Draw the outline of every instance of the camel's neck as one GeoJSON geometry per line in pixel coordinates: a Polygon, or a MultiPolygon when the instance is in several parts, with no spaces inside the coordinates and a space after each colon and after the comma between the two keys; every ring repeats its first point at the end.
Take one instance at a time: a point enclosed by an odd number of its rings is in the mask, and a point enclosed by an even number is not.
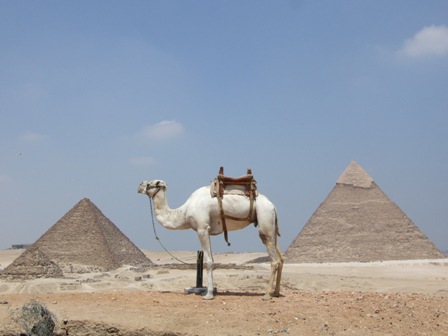
{"type": "Polygon", "coordinates": [[[162,189],[153,197],[154,207],[154,211],[157,221],[165,228],[172,230],[181,230],[190,228],[186,222],[184,214],[181,207],[177,209],[170,209],[167,201],[166,194],[166,190],[162,189]]]}

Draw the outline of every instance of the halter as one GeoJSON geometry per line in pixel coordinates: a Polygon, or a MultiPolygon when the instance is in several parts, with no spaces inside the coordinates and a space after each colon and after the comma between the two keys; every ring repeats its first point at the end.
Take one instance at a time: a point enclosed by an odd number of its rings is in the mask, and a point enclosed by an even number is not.
{"type": "MultiPolygon", "coordinates": [[[[153,186],[147,185],[146,189],[146,193],[147,192],[152,189],[158,189],[154,194],[152,197],[154,197],[155,197],[158,192],[162,189],[166,189],[166,186],[162,185],[163,186],[155,185],[153,186]]],[[[150,197],[151,198],[151,196],[147,195],[150,197]]]]}

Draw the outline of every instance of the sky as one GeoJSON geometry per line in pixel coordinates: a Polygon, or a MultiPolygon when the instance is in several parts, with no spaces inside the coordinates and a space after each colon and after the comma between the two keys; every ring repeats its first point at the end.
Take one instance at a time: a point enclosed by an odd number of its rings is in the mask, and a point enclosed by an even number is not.
{"type": "MultiPolygon", "coordinates": [[[[335,185],[337,179],[352,160],[356,161],[439,249],[448,250],[448,1],[386,0],[318,0],[140,1],[97,0],[93,1],[18,1],[0,1],[0,249],[10,248],[12,244],[33,243],[83,198],[88,198],[139,248],[161,250],[152,228],[149,198],[136,192],[142,180],[162,179],[168,183],[167,197],[171,209],[181,206],[194,190],[211,182],[222,165],[227,176],[241,176],[251,167],[261,192],[276,205],[279,216],[281,250],[285,251],[335,185]]],[[[214,252],[265,251],[253,225],[243,230],[229,233],[230,248],[226,244],[222,235],[211,238],[214,252]]],[[[161,241],[168,250],[201,250],[195,231],[169,231],[158,225],[156,229],[161,241]]]]}

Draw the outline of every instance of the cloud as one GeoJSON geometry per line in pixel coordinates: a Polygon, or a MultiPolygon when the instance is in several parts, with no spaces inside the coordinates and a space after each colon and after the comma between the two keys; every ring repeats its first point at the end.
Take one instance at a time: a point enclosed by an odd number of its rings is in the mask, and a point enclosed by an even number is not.
{"type": "Polygon", "coordinates": [[[147,139],[158,140],[166,140],[180,136],[184,133],[184,128],[182,124],[174,120],[165,120],[160,122],[153,125],[146,126],[140,134],[143,138],[147,139]]]}
{"type": "Polygon", "coordinates": [[[443,25],[438,26],[432,25],[424,28],[418,32],[411,38],[405,41],[402,48],[397,51],[397,55],[415,59],[430,56],[443,56],[448,55],[448,27],[443,25]]]}
{"type": "Polygon", "coordinates": [[[157,162],[157,160],[151,157],[133,157],[129,159],[129,161],[132,165],[141,166],[152,166],[156,164],[157,162]]]}
{"type": "Polygon", "coordinates": [[[46,138],[48,136],[37,133],[28,131],[23,133],[20,136],[20,140],[24,141],[25,142],[32,143],[40,141],[46,138]]]}

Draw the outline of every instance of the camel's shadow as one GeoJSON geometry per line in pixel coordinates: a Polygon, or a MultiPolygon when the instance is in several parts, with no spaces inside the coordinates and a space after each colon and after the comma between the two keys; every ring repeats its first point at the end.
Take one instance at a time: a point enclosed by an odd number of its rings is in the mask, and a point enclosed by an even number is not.
{"type": "MultiPolygon", "coordinates": [[[[228,296],[249,297],[262,297],[264,296],[264,292],[247,291],[230,291],[232,290],[218,291],[215,287],[214,292],[213,291],[214,296],[228,296]]],[[[185,294],[190,295],[192,294],[197,295],[203,296],[207,293],[206,287],[196,287],[192,288],[186,288],[184,291],[185,294]]]]}
{"type": "MultiPolygon", "coordinates": [[[[257,297],[264,298],[265,296],[265,292],[259,292],[235,291],[229,291],[219,292],[219,290],[216,294],[217,297],[224,296],[228,296],[247,297],[257,297]]],[[[281,293],[279,297],[283,297],[283,295],[281,293]]]]}
{"type": "Polygon", "coordinates": [[[259,296],[260,297],[264,296],[264,293],[262,292],[247,292],[233,291],[229,291],[219,292],[219,291],[215,294],[218,296],[234,296],[251,297],[255,297],[259,296]]]}

